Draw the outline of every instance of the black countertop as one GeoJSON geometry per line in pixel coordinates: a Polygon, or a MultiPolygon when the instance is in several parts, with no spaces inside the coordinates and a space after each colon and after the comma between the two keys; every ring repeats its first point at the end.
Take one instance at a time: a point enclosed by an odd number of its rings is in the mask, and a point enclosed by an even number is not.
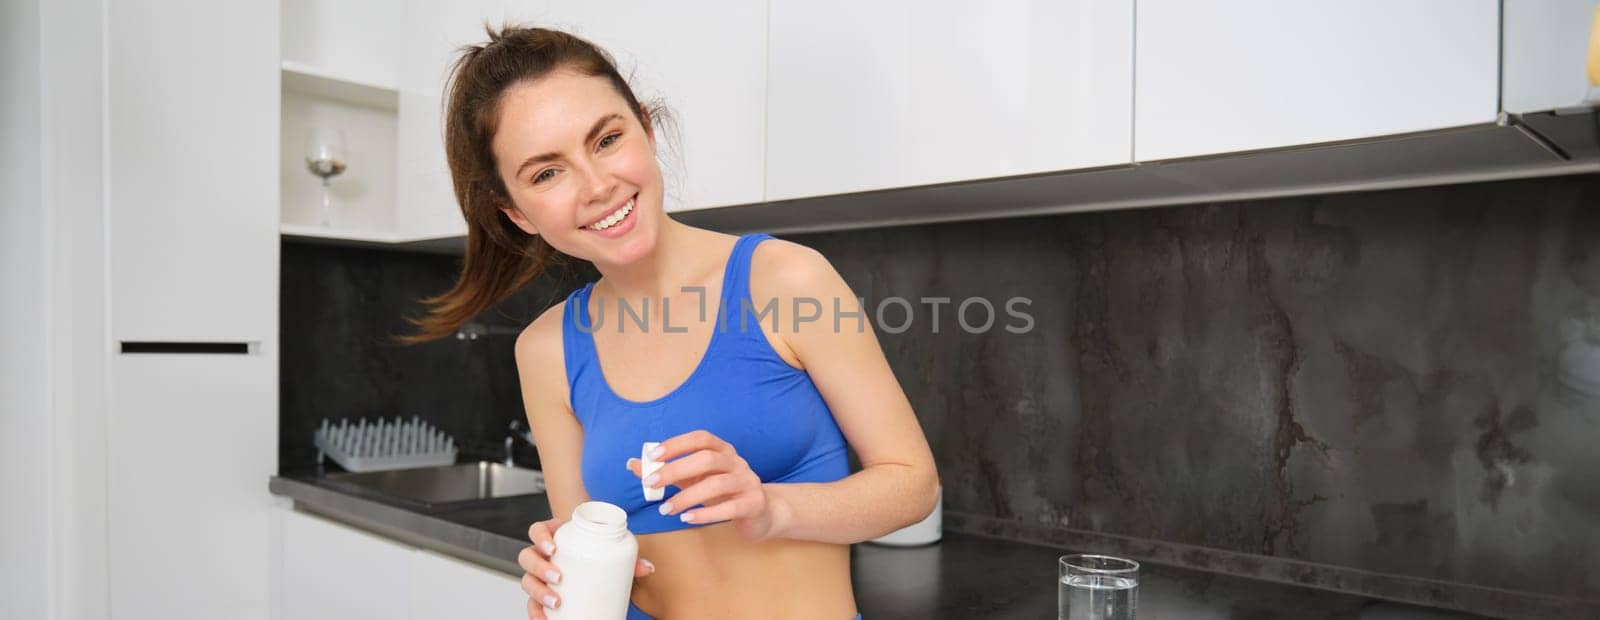
{"type": "MultiPolygon", "coordinates": [[[[1056,561],[1066,550],[946,531],[940,543],[921,547],[899,548],[865,544],[852,545],[852,576],[862,617],[873,620],[947,618],[1035,619],[1056,617],[1056,561]]],[[[513,575],[521,574],[515,563],[516,554],[529,544],[525,534],[530,523],[551,517],[543,494],[434,505],[416,503],[320,476],[273,476],[268,485],[273,494],[293,499],[299,507],[414,544],[471,560],[513,575]]],[[[1474,618],[1478,616],[1388,604],[1350,595],[1164,566],[1145,564],[1140,573],[1140,617],[1196,619],[1474,618]]]]}

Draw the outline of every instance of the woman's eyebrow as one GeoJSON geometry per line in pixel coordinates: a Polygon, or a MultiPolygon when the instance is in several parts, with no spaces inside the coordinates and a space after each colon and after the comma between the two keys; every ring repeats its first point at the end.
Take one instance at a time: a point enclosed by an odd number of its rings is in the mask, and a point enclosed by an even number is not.
{"type": "MultiPolygon", "coordinates": [[[[608,123],[613,120],[622,119],[621,114],[612,113],[602,117],[596,121],[586,135],[584,142],[586,144],[593,141],[608,123]]],[[[518,168],[515,176],[520,177],[527,168],[534,165],[554,160],[559,158],[559,153],[551,152],[529,157],[518,168]]]]}

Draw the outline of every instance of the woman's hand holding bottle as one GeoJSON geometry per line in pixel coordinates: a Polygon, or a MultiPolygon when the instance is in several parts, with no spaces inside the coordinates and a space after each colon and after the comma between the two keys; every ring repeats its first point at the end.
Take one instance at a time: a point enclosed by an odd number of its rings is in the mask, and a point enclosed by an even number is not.
{"type": "MultiPolygon", "coordinates": [[[[560,597],[550,586],[560,583],[561,573],[552,560],[557,550],[555,543],[555,533],[567,520],[557,517],[530,525],[529,536],[532,546],[525,548],[518,554],[517,562],[525,572],[521,580],[521,587],[529,596],[527,607],[529,620],[546,620],[545,609],[556,609],[561,603],[560,597]]],[[[656,569],[648,559],[639,558],[635,564],[634,577],[641,578],[652,574],[656,569]]]]}

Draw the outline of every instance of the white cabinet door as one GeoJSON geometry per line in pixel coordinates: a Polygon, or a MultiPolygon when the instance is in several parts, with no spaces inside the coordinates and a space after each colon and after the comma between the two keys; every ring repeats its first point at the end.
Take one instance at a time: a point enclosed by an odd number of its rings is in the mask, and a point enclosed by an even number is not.
{"type": "Polygon", "coordinates": [[[107,3],[109,254],[112,338],[126,340],[269,340],[277,327],[279,93],[278,7],[276,2],[237,3],[132,0],[107,3]]]}
{"type": "Polygon", "coordinates": [[[392,0],[281,0],[281,38],[282,60],[311,67],[331,74],[372,84],[393,86],[399,77],[400,13],[392,0]]]}
{"type": "Polygon", "coordinates": [[[121,354],[112,359],[107,423],[109,604],[118,618],[175,620],[224,618],[267,620],[270,496],[263,486],[276,469],[277,431],[277,357],[263,354],[221,355],[121,354]]]}
{"type": "Polygon", "coordinates": [[[444,619],[459,620],[506,620],[526,617],[526,597],[517,578],[473,564],[424,550],[417,550],[413,556],[412,617],[418,620],[444,619]]]}
{"type": "MultiPolygon", "coordinates": [[[[1600,101],[1600,83],[1591,84],[1588,52],[1594,38],[1600,38],[1600,0],[1503,0],[1503,61],[1502,106],[1506,112],[1517,113],[1545,111],[1600,101]]],[[[1600,71],[1599,63],[1593,70],[1600,71]]]]}
{"type": "Polygon", "coordinates": [[[1127,163],[1131,156],[1133,0],[1003,0],[999,2],[795,0],[770,1],[767,155],[767,199],[775,200],[1127,163]]]}
{"type": "Polygon", "coordinates": [[[676,122],[677,136],[658,133],[658,150],[667,187],[666,208],[671,211],[754,203],[762,201],[766,83],[767,3],[744,0],[717,0],[691,3],[641,2],[634,0],[552,0],[543,24],[578,34],[610,52],[642,103],[664,102],[676,122]]]}
{"type": "Polygon", "coordinates": [[[526,597],[517,578],[467,562],[422,550],[322,517],[279,506],[280,562],[277,591],[281,597],[280,617],[286,620],[434,620],[501,620],[526,617],[526,597]]]}
{"type": "Polygon", "coordinates": [[[1135,159],[1145,161],[1343,140],[1492,122],[1498,113],[1499,13],[1497,0],[1300,0],[1140,0],[1137,4],[1135,159]]]}
{"type": "Polygon", "coordinates": [[[108,240],[110,337],[114,340],[255,341],[253,352],[243,355],[116,354],[108,366],[107,423],[107,488],[109,606],[119,618],[235,618],[265,620],[268,614],[269,502],[262,485],[276,469],[277,393],[279,66],[277,3],[130,0],[106,4],[108,231],[84,230],[108,240]]]}
{"type": "MultiPolygon", "coordinates": [[[[281,508],[281,575],[282,617],[286,620],[404,620],[410,618],[448,618],[456,616],[417,616],[412,614],[411,569],[415,551],[411,548],[324,518],[281,508]]],[[[504,618],[517,618],[514,613],[504,618]]]]}

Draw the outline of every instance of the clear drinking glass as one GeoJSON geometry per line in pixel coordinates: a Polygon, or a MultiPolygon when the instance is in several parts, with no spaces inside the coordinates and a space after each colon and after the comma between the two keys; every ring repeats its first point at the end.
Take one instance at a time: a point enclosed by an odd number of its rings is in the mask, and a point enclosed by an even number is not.
{"type": "Polygon", "coordinates": [[[1138,598],[1138,562],[1104,555],[1074,554],[1059,558],[1058,604],[1058,620],[1131,620],[1136,617],[1138,598]]]}

